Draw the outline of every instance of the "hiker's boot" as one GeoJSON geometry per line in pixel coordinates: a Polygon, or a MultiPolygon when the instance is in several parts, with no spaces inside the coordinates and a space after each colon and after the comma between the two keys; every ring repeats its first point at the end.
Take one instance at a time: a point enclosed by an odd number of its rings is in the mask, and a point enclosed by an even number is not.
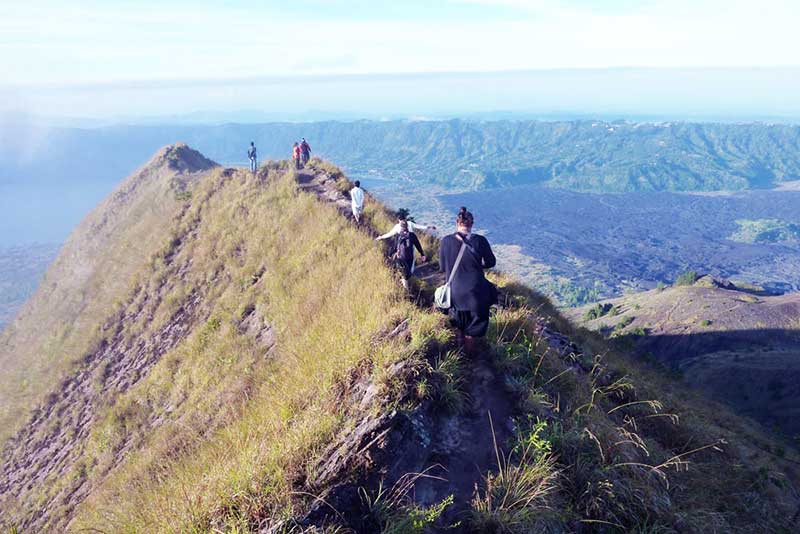
{"type": "Polygon", "coordinates": [[[463,351],[464,347],[464,337],[463,333],[459,330],[455,330],[455,339],[457,347],[463,351]]]}
{"type": "Polygon", "coordinates": [[[476,339],[471,336],[463,335],[463,344],[465,355],[470,359],[474,359],[477,353],[476,348],[476,339]]]}

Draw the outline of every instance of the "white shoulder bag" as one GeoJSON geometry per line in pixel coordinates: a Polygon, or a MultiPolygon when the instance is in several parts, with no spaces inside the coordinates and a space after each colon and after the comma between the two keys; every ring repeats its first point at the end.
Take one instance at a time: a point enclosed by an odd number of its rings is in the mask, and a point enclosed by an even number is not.
{"type": "Polygon", "coordinates": [[[455,262],[451,271],[450,276],[445,285],[438,287],[435,291],[435,296],[434,301],[437,307],[446,310],[451,307],[450,290],[450,286],[453,279],[459,266],[467,244],[462,240],[462,244],[455,262]]]}

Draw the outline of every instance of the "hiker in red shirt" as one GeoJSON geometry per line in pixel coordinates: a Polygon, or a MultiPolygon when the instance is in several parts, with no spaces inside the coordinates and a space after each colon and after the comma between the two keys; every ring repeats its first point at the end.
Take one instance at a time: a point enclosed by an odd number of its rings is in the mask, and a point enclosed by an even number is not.
{"type": "Polygon", "coordinates": [[[300,146],[296,141],[293,146],[293,159],[295,164],[295,168],[299,170],[301,167],[301,150],[300,146]]]}

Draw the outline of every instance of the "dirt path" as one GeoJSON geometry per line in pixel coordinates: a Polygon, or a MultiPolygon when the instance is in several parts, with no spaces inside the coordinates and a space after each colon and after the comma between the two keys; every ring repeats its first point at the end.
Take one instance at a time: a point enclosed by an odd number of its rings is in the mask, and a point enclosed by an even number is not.
{"type": "MultiPolygon", "coordinates": [[[[351,209],[350,198],[336,188],[336,180],[323,171],[317,171],[313,169],[305,168],[297,171],[297,181],[301,190],[315,194],[321,201],[335,205],[340,214],[355,224],[351,209]]],[[[438,264],[428,262],[416,266],[415,276],[420,279],[435,287],[444,283],[444,275],[438,271],[438,264]]],[[[372,237],[376,237],[384,232],[362,223],[359,228],[372,237]]]]}
{"type": "MultiPolygon", "coordinates": [[[[504,385],[504,378],[490,365],[491,355],[486,353],[464,362],[466,370],[463,390],[466,395],[466,409],[460,414],[448,414],[441,410],[429,408],[413,416],[411,421],[394,421],[395,433],[400,432],[387,447],[393,456],[387,482],[411,473],[418,473],[431,469],[428,473],[438,478],[419,478],[412,491],[415,502],[424,505],[433,505],[453,494],[455,502],[449,509],[446,520],[452,522],[467,510],[476,486],[481,486],[486,473],[497,468],[496,440],[502,455],[508,451],[506,446],[513,434],[513,418],[517,401],[504,385]]],[[[301,189],[315,194],[321,201],[334,204],[343,216],[352,221],[349,198],[336,187],[336,181],[324,171],[299,170],[297,180],[301,189]]],[[[427,263],[417,267],[416,276],[431,288],[445,283],[436,263],[427,263]]],[[[426,309],[431,306],[430,296],[417,295],[414,301],[426,309]]],[[[373,237],[379,235],[378,229],[362,226],[362,230],[373,237]]],[[[363,449],[362,445],[351,444],[352,449],[363,449]]],[[[365,421],[361,427],[371,424],[365,421]]]]}

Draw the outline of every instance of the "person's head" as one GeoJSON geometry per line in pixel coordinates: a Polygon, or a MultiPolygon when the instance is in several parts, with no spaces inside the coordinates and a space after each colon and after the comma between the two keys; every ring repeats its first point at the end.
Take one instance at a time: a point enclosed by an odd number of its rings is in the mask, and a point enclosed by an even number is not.
{"type": "Polygon", "coordinates": [[[406,233],[409,231],[408,226],[408,224],[406,220],[401,220],[400,225],[401,234],[402,233],[406,233]]]}
{"type": "Polygon", "coordinates": [[[456,221],[457,228],[459,232],[464,233],[470,233],[473,225],[474,221],[473,215],[466,209],[468,208],[462,206],[459,211],[456,221]]]}
{"type": "Polygon", "coordinates": [[[295,147],[298,146],[298,142],[294,142],[293,146],[295,147]]]}
{"type": "Polygon", "coordinates": [[[361,185],[359,180],[357,180],[354,182],[354,186],[358,188],[360,188],[360,184],[361,185]]]}
{"type": "Polygon", "coordinates": [[[250,145],[251,143],[251,146],[254,146],[254,141],[251,141],[250,145]]]}

